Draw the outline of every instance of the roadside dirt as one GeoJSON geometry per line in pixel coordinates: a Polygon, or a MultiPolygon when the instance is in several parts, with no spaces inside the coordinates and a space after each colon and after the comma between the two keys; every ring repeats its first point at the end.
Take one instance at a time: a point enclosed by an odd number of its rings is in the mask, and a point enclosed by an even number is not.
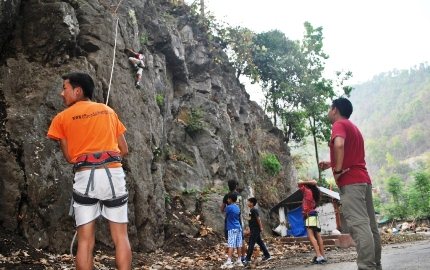
{"type": "MultiPolygon", "coordinates": [[[[225,260],[224,244],[221,237],[210,232],[203,237],[194,237],[182,234],[174,235],[167,241],[170,248],[149,253],[133,252],[133,269],[218,269],[225,260]]],[[[53,254],[33,248],[26,243],[20,236],[0,231],[0,269],[74,269],[73,258],[68,254],[53,254]]],[[[278,237],[266,237],[265,240],[273,257],[271,261],[263,263],[259,262],[261,254],[256,253],[255,264],[250,268],[271,269],[281,266],[294,266],[310,264],[313,254],[311,248],[303,244],[286,246],[278,237]]],[[[95,258],[95,269],[104,270],[115,269],[114,255],[113,250],[96,245],[95,258]]],[[[327,249],[326,254],[331,262],[342,262],[356,260],[355,248],[341,249],[327,249]]],[[[426,238],[422,234],[413,234],[382,235],[384,245],[389,244],[418,241],[426,238]]]]}

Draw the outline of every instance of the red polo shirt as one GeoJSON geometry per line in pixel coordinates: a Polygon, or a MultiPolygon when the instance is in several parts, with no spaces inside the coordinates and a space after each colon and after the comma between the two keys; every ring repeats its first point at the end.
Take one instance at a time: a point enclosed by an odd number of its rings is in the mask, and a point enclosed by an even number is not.
{"type": "Polygon", "coordinates": [[[347,119],[342,119],[335,122],[332,127],[331,139],[329,144],[330,150],[331,167],[335,168],[334,147],[334,139],[337,137],[341,137],[345,139],[344,148],[344,158],[342,168],[342,170],[348,169],[350,170],[341,175],[338,181],[338,186],[341,187],[347,185],[359,183],[367,183],[372,184],[366,168],[364,145],[364,141],[361,133],[357,127],[352,122],[347,119]]]}

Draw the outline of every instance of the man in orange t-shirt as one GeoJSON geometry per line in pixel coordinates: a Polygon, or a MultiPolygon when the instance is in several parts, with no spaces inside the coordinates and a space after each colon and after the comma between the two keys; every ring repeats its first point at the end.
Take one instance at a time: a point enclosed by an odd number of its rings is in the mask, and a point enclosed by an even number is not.
{"type": "Polygon", "coordinates": [[[119,119],[116,113],[109,107],[103,104],[91,101],[94,90],[94,82],[88,74],[75,72],[63,76],[63,88],[61,94],[65,104],[68,108],[56,115],[51,124],[48,131],[48,137],[59,142],[65,158],[68,162],[74,164],[75,174],[73,188],[73,196],[74,200],[73,207],[78,236],[78,248],[76,258],[76,269],[93,269],[93,251],[95,240],[95,220],[101,215],[109,220],[111,234],[115,245],[116,253],[116,263],[118,269],[131,269],[131,249],[128,237],[127,228],[128,219],[127,212],[127,206],[128,192],[126,188],[125,175],[120,162],[122,157],[128,154],[128,147],[124,135],[126,129],[119,119]]]}

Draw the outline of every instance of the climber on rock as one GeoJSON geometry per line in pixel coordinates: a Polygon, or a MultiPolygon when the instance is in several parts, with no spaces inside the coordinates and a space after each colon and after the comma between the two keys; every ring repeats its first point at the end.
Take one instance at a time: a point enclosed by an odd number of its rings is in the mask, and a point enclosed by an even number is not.
{"type": "Polygon", "coordinates": [[[144,60],[145,58],[143,54],[143,50],[139,50],[138,52],[133,51],[132,49],[127,48],[126,47],[125,52],[129,57],[128,59],[133,66],[136,72],[135,83],[136,88],[140,90],[140,81],[142,76],[143,70],[143,68],[145,68],[144,60]]]}

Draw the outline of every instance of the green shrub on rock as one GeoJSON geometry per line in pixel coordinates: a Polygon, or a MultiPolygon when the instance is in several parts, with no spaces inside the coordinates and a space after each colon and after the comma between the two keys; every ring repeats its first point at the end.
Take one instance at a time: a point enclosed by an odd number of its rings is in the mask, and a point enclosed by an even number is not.
{"type": "Polygon", "coordinates": [[[188,121],[186,129],[188,132],[192,134],[197,132],[203,129],[204,127],[204,123],[203,119],[204,113],[200,108],[192,108],[190,111],[188,119],[188,121]]]}
{"type": "Polygon", "coordinates": [[[277,157],[272,153],[266,153],[262,155],[262,161],[261,159],[262,165],[263,167],[266,172],[272,176],[278,175],[282,168],[282,167],[277,157]]]}

